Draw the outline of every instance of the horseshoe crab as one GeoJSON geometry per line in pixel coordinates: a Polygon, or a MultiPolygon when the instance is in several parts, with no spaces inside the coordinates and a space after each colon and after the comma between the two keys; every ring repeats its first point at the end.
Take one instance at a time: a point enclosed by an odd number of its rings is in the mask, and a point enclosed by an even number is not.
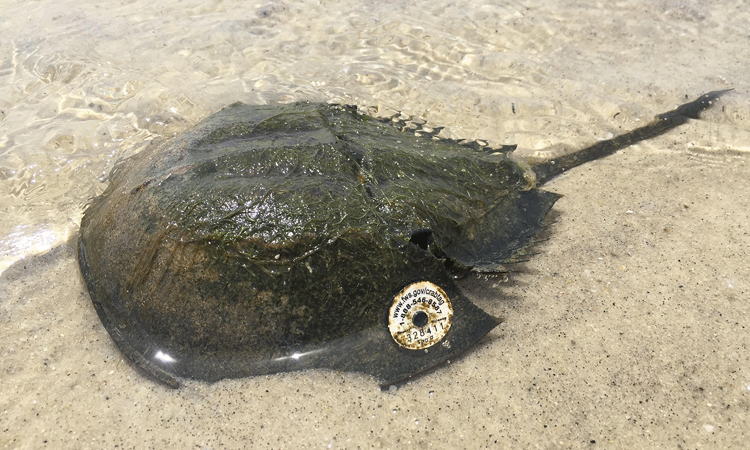
{"type": "Polygon", "coordinates": [[[78,262],[97,313],[116,345],[141,371],[175,388],[186,378],[207,381],[312,368],[324,368],[370,374],[385,387],[425,371],[466,350],[501,322],[467,300],[453,280],[470,272],[498,272],[533,243],[558,195],[536,187],[562,172],[668,130],[694,117],[727,91],[715,91],[657,117],[652,123],[620,136],[541,164],[516,162],[511,156],[514,145],[496,149],[436,137],[439,130],[404,130],[404,122],[377,119],[358,112],[355,107],[318,103],[253,106],[236,102],[170,141],[153,146],[114,167],[107,190],[92,201],[82,218],[78,262]]]}

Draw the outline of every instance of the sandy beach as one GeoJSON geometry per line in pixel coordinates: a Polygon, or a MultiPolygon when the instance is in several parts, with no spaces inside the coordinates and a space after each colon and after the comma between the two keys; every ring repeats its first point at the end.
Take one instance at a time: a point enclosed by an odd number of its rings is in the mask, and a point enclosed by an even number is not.
{"type": "Polygon", "coordinates": [[[65,1],[3,2],[0,78],[0,449],[464,448],[724,448],[745,449],[750,436],[750,36],[750,11],[744,1],[624,1],[611,5],[531,0],[494,6],[473,2],[235,2],[100,2],[87,6],[65,1]],[[468,278],[460,284],[473,303],[506,321],[462,357],[384,393],[370,376],[319,370],[204,383],[191,381],[175,391],[145,378],[123,358],[96,315],[78,268],[75,250],[81,216],[89,200],[103,191],[113,164],[157,140],[170,138],[231,102],[266,103],[312,100],[353,104],[383,116],[400,111],[445,129],[440,136],[519,145],[518,155],[543,157],[568,151],[637,127],[707,91],[734,88],[706,113],[676,130],[575,169],[544,186],[564,196],[553,207],[554,223],[534,256],[506,277],[468,278]]]}

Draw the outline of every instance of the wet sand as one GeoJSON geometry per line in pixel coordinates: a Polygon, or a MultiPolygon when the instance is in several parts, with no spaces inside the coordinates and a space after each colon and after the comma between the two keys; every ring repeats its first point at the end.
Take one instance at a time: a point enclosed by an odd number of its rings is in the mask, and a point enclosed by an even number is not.
{"type": "MultiPolygon", "coordinates": [[[[44,166],[36,177],[46,188],[6,197],[5,211],[38,230],[53,230],[58,237],[48,251],[11,261],[0,277],[0,362],[0,448],[717,448],[743,448],[750,437],[750,232],[750,124],[747,25],[750,14],[741,2],[622,2],[608,9],[530,1],[497,8],[467,4],[304,4],[300,3],[232,4],[100,5],[90,11],[60,4],[14,5],[4,24],[10,30],[13,59],[2,67],[3,182],[12,193],[24,182],[7,170],[44,166]],[[519,144],[520,152],[572,149],[634,127],[708,90],[736,88],[698,121],[565,174],[544,187],[564,196],[556,205],[548,239],[509,278],[469,279],[461,283],[476,305],[507,320],[467,354],[392,391],[382,392],[371,377],[322,370],[207,383],[191,382],[174,391],[142,377],[118,352],[96,315],[79,274],[75,256],[76,228],[85,202],[107,185],[101,181],[117,159],[138,150],[141,141],[170,136],[232,101],[258,102],[331,99],[389,111],[402,110],[446,127],[446,136],[519,144]],[[37,31],[26,26],[33,18],[41,24],[37,31]]],[[[6,215],[4,245],[20,228],[6,215]]]]}

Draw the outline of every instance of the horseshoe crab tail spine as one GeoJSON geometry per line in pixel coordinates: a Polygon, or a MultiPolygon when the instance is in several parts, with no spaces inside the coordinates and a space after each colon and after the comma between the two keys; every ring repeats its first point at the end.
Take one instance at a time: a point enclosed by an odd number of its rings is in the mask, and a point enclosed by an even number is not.
{"type": "Polygon", "coordinates": [[[647,139],[658,136],[686,122],[690,119],[697,119],[700,112],[710,107],[714,101],[733,89],[727,89],[706,93],[693,101],[682,105],[671,111],[656,115],[655,120],[644,126],[608,140],[600,141],[588,147],[570,154],[555,158],[532,167],[538,185],[544,184],[551,179],[570,169],[590,161],[613,154],[621,149],[647,139]]]}

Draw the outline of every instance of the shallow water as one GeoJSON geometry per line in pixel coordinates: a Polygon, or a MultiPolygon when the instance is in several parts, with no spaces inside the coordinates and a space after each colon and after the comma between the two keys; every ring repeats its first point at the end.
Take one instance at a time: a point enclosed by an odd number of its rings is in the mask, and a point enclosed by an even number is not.
{"type": "Polygon", "coordinates": [[[750,346],[748,310],[750,136],[747,25],[750,14],[741,1],[624,1],[603,9],[571,2],[522,1],[490,6],[466,2],[163,2],[102,2],[90,7],[65,0],[57,2],[5,2],[0,19],[5,37],[0,43],[0,297],[2,329],[0,423],[2,448],[202,447],[289,446],[484,446],[586,447],[593,441],[612,447],[739,447],[747,438],[750,403],[750,346]],[[465,288],[479,306],[508,320],[468,356],[389,393],[381,393],[373,380],[354,374],[315,372],[252,378],[169,391],[139,376],[121,357],[97,319],[79,276],[72,248],[86,202],[103,191],[111,166],[156,140],[170,137],[231,102],[262,103],[304,99],[350,103],[382,116],[401,111],[443,127],[445,137],[483,139],[492,144],[516,143],[524,154],[565,151],[636,126],[706,91],[735,87],[714,109],[672,133],[575,170],[547,186],[565,196],[555,207],[559,218],[541,252],[507,283],[500,279],[468,281],[465,288]]]}

